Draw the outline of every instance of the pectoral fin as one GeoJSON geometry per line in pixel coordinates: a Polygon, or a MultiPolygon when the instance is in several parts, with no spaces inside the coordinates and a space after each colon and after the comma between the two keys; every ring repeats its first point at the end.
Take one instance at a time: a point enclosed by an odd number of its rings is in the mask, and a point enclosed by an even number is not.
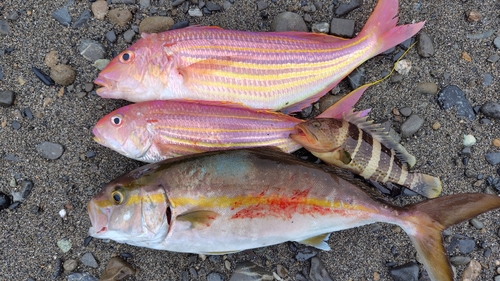
{"type": "Polygon", "coordinates": [[[339,160],[343,162],[345,165],[349,164],[352,160],[351,154],[347,151],[342,149],[343,150],[339,150],[339,160]]]}
{"type": "Polygon", "coordinates": [[[201,227],[209,227],[212,222],[219,216],[219,214],[212,211],[202,210],[200,211],[196,211],[183,214],[176,217],[176,220],[181,221],[189,222],[192,224],[192,228],[201,227]]]}
{"type": "Polygon", "coordinates": [[[329,240],[330,233],[327,233],[323,234],[312,237],[306,239],[301,241],[296,241],[302,244],[318,248],[325,251],[329,251],[331,249],[329,245],[325,242],[329,240]]]}

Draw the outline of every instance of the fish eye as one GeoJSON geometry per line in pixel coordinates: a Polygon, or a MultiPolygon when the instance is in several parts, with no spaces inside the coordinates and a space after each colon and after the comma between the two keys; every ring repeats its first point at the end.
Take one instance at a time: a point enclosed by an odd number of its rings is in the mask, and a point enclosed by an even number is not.
{"type": "Polygon", "coordinates": [[[119,58],[122,63],[128,63],[132,61],[134,57],[134,53],[132,51],[128,50],[121,54],[119,58]]]}
{"type": "Polygon", "coordinates": [[[321,123],[318,121],[314,121],[313,123],[312,121],[312,125],[317,128],[321,127],[321,123]]]}
{"type": "Polygon", "coordinates": [[[118,205],[122,203],[123,201],[123,196],[121,192],[119,191],[113,191],[111,194],[113,201],[116,205],[118,205]]]}
{"type": "Polygon", "coordinates": [[[120,115],[115,115],[112,117],[111,118],[112,125],[113,124],[117,126],[121,125],[122,121],[122,116],[120,115]]]}

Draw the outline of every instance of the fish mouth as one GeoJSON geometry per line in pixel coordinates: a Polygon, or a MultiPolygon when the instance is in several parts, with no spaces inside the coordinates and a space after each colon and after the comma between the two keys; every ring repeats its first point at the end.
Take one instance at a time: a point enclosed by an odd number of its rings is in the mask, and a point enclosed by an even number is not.
{"type": "MultiPolygon", "coordinates": [[[[107,224],[108,220],[108,215],[104,213],[91,201],[90,201],[87,207],[87,208],[91,223],[91,227],[89,229],[89,235],[94,237],[101,236],[107,232],[108,230],[107,224]]],[[[106,213],[109,213],[109,210],[105,209],[106,213]]]]}

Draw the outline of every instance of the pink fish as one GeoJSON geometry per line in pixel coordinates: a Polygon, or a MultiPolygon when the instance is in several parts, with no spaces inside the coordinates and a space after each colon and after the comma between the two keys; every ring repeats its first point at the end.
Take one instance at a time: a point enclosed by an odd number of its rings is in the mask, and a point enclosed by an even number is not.
{"type": "Polygon", "coordinates": [[[380,0],[365,26],[356,38],[345,39],[327,35],[299,32],[253,32],[226,30],[215,27],[192,27],[155,34],[143,34],[141,39],[113,59],[102,71],[94,82],[103,87],[96,91],[101,97],[108,98],[124,99],[134,102],[154,100],[183,99],[231,102],[258,109],[281,110],[285,113],[297,111],[317,100],[337,84],[354,69],[370,58],[400,43],[414,35],[423,27],[424,23],[396,26],[398,19],[398,0],[380,0]]]}

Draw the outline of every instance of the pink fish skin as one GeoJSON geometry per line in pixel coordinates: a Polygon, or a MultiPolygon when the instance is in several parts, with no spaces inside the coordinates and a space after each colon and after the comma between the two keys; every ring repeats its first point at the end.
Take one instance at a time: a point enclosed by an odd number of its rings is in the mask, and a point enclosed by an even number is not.
{"type": "Polygon", "coordinates": [[[414,24],[397,26],[398,0],[380,0],[366,24],[358,36],[352,39],[345,39],[323,34],[296,32],[253,32],[226,30],[215,27],[193,27],[168,31],[156,34],[143,34],[141,39],[113,59],[107,67],[103,69],[94,82],[102,87],[96,92],[104,98],[124,99],[134,102],[153,100],[182,99],[232,102],[256,109],[281,110],[285,113],[298,111],[317,100],[337,84],[354,69],[368,59],[400,43],[414,35],[423,27],[424,22],[414,24]]]}

